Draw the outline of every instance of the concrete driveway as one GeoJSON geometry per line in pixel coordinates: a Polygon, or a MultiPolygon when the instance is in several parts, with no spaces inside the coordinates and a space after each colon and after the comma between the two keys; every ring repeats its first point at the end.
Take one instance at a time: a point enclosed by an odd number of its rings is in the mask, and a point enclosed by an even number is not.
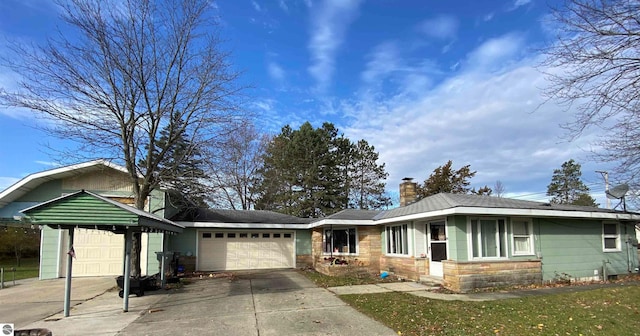
{"type": "MultiPolygon", "coordinates": [[[[65,283],[64,279],[38,280],[32,279],[17,281],[16,286],[8,286],[0,291],[0,322],[13,323],[17,329],[23,328],[30,324],[40,321],[62,311],[64,303],[64,289],[65,283]]],[[[90,278],[76,278],[72,279],[71,302],[72,307],[97,297],[116,286],[115,277],[94,277],[90,278]]]]}
{"type": "Polygon", "coordinates": [[[180,291],[168,295],[162,298],[141,316],[122,330],[118,335],[258,335],[262,336],[275,335],[397,335],[394,331],[351,308],[326,289],[319,288],[305,277],[294,270],[269,271],[242,273],[232,280],[225,278],[196,280],[180,291]]]}
{"type": "Polygon", "coordinates": [[[337,296],[326,289],[320,288],[295,270],[275,270],[239,273],[235,278],[194,279],[192,283],[178,290],[167,291],[163,290],[146,292],[144,297],[130,296],[128,313],[122,313],[122,299],[116,294],[114,277],[96,278],[74,278],[72,284],[72,308],[70,317],[63,317],[64,279],[26,281],[16,286],[0,290],[0,322],[13,323],[17,329],[45,328],[51,330],[54,336],[107,335],[258,335],[396,335],[394,331],[358,312],[340,300],[337,296]]]}

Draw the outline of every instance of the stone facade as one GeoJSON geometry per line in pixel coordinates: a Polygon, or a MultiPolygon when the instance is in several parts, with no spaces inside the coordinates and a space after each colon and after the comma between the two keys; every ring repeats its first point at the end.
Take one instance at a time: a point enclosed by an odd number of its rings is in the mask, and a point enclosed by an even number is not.
{"type": "Polygon", "coordinates": [[[313,258],[311,254],[306,254],[304,255],[296,255],[296,267],[301,268],[308,267],[312,267],[313,265],[313,258]]]}
{"type": "MultiPolygon", "coordinates": [[[[358,246],[358,255],[341,255],[337,254],[333,256],[347,261],[350,266],[365,267],[370,273],[378,273],[380,269],[381,243],[381,228],[376,226],[357,226],[358,246]]],[[[311,237],[312,239],[312,259],[313,267],[320,272],[320,265],[329,264],[329,261],[325,260],[331,256],[323,253],[323,234],[324,228],[318,227],[313,229],[311,237]]]]}
{"type": "Polygon", "coordinates": [[[428,275],[428,270],[429,262],[428,258],[403,257],[387,256],[380,256],[380,271],[387,271],[397,276],[415,281],[419,281],[421,275],[428,275]]]}
{"type": "Polygon", "coordinates": [[[443,261],[444,275],[444,286],[449,289],[458,292],[467,292],[474,289],[496,287],[533,284],[542,283],[542,269],[540,260],[518,261],[463,262],[459,262],[450,260],[443,261]]]}

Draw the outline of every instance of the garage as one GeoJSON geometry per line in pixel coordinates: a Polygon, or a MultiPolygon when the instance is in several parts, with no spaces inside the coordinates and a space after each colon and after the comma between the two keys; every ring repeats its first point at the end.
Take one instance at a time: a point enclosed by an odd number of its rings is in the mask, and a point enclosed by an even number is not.
{"type": "Polygon", "coordinates": [[[118,235],[111,232],[87,229],[78,229],[74,239],[74,249],[76,257],[73,264],[72,272],[72,276],[92,276],[121,275],[123,269],[124,239],[123,235],[118,235]]]}
{"type": "MultiPolygon", "coordinates": [[[[100,230],[77,228],[74,237],[74,248],[75,258],[73,264],[72,277],[98,276],[114,276],[123,274],[124,242],[124,236],[121,234],[116,234],[112,232],[100,230]]],[[[66,270],[66,256],[67,250],[63,247],[68,245],[68,233],[62,231],[63,238],[60,247],[59,263],[60,267],[58,277],[64,277],[66,270]]],[[[142,240],[141,267],[144,275],[147,267],[147,254],[148,238],[146,233],[142,233],[142,240]]]]}
{"type": "Polygon", "coordinates": [[[262,230],[248,230],[236,231],[208,230],[198,232],[198,254],[197,258],[198,270],[203,271],[236,270],[257,269],[290,268],[295,267],[295,243],[293,231],[275,230],[268,231],[262,230]]]}

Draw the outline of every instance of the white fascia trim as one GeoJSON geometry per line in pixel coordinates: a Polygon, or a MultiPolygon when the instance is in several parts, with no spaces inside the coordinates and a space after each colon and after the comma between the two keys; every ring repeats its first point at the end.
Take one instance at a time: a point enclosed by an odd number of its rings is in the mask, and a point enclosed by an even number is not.
{"type": "Polygon", "coordinates": [[[103,159],[98,159],[82,163],[52,169],[30,174],[12,185],[0,193],[0,207],[9,203],[7,202],[3,202],[2,199],[34,180],[41,179],[45,182],[57,179],[56,175],[67,172],[80,169],[98,165],[103,165],[127,174],[127,170],[126,168],[103,159]]]}
{"type": "Polygon", "coordinates": [[[441,210],[432,211],[408,215],[378,220],[375,224],[383,224],[397,222],[431,218],[433,217],[455,215],[479,215],[502,216],[517,216],[540,217],[567,218],[605,219],[620,220],[640,220],[640,215],[627,213],[610,213],[600,212],[578,211],[547,210],[533,209],[494,208],[470,207],[458,207],[441,210]]]}
{"type": "Polygon", "coordinates": [[[333,225],[342,226],[373,226],[377,225],[377,222],[370,220],[357,220],[335,219],[323,219],[318,221],[307,224],[309,228],[313,228],[323,226],[333,225]]]}
{"type": "Polygon", "coordinates": [[[310,224],[289,224],[267,223],[223,223],[201,222],[176,222],[187,228],[191,227],[198,228],[215,228],[238,229],[308,229],[310,224]]]}

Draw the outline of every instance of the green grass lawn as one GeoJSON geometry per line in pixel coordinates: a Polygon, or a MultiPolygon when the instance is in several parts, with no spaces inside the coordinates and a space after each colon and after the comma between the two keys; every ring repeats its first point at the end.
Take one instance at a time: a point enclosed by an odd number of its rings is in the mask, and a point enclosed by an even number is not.
{"type": "Polygon", "coordinates": [[[21,261],[21,266],[17,268],[15,258],[11,258],[9,259],[0,259],[0,268],[4,268],[5,272],[4,279],[6,283],[13,280],[14,273],[11,272],[11,268],[15,268],[15,278],[16,280],[30,278],[38,277],[39,263],[39,258],[23,258],[21,261]]]}
{"type": "Polygon", "coordinates": [[[394,282],[398,279],[390,279],[392,278],[383,279],[373,274],[360,274],[356,275],[334,276],[329,276],[310,269],[300,270],[300,272],[316,284],[317,286],[326,288],[327,287],[345,286],[354,285],[372,284],[386,282],[394,282]]]}
{"type": "Polygon", "coordinates": [[[390,293],[359,295],[345,295],[340,297],[350,305],[397,331],[399,335],[636,335],[640,335],[640,313],[638,307],[640,300],[640,286],[636,285],[621,286],[580,292],[483,302],[441,301],[396,292],[390,293]]]}

